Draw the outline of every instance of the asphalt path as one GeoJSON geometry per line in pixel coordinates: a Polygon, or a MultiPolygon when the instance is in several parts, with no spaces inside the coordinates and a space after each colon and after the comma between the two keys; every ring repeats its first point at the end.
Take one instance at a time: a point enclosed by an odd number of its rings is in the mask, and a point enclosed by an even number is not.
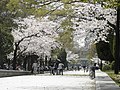
{"type": "Polygon", "coordinates": [[[82,71],[68,71],[63,73],[65,74],[63,75],[50,75],[49,73],[45,74],[29,75],[20,76],[8,77],[0,78],[0,90],[95,90],[95,81],[90,79],[88,75],[88,71],[87,73],[85,73],[82,71]]]}

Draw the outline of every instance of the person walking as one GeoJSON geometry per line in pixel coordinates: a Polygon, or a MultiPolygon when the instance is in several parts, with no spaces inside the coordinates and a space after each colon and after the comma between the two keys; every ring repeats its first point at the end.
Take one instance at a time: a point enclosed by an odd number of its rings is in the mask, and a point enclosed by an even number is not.
{"type": "Polygon", "coordinates": [[[55,75],[54,68],[55,68],[53,64],[49,66],[50,72],[50,74],[55,75]]]}
{"type": "Polygon", "coordinates": [[[96,78],[95,77],[95,72],[96,64],[94,64],[94,65],[90,67],[90,73],[89,74],[92,79],[96,78]]]}
{"type": "Polygon", "coordinates": [[[55,75],[58,75],[58,63],[55,62],[54,65],[54,71],[55,75]]]}
{"type": "Polygon", "coordinates": [[[59,75],[63,75],[63,70],[64,64],[63,63],[59,63],[58,68],[58,73],[59,75]]]}
{"type": "Polygon", "coordinates": [[[84,73],[85,73],[86,67],[87,66],[83,66],[84,73]]]}
{"type": "Polygon", "coordinates": [[[35,61],[32,66],[33,71],[33,75],[34,73],[36,76],[37,73],[38,65],[36,61],[35,61]]]}

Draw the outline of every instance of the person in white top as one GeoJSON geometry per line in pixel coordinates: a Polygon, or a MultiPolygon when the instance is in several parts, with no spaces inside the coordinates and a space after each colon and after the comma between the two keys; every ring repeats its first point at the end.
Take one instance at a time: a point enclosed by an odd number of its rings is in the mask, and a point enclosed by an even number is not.
{"type": "Polygon", "coordinates": [[[33,72],[35,74],[37,74],[37,70],[38,66],[37,62],[35,61],[32,66],[33,72]]]}
{"type": "Polygon", "coordinates": [[[58,68],[58,72],[59,76],[61,73],[63,76],[63,70],[64,64],[63,63],[59,63],[58,68]]]}

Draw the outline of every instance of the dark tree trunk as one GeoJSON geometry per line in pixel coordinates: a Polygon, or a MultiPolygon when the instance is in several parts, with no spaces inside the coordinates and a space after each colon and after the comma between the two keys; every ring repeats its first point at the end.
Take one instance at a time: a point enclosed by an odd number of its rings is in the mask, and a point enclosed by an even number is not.
{"type": "Polygon", "coordinates": [[[51,57],[48,62],[48,66],[51,66],[52,60],[51,62],[51,57]]]}
{"type": "Polygon", "coordinates": [[[102,69],[102,65],[103,67],[102,61],[101,59],[100,66],[101,71],[102,69]]]}
{"type": "Polygon", "coordinates": [[[47,56],[45,56],[45,66],[48,66],[47,56]]]}
{"type": "Polygon", "coordinates": [[[115,53],[115,74],[118,74],[119,72],[119,67],[120,63],[119,65],[120,61],[120,6],[118,6],[117,11],[117,23],[116,36],[116,40],[115,53]]]}
{"type": "Polygon", "coordinates": [[[28,58],[25,58],[23,63],[23,67],[25,70],[26,72],[26,68],[27,60],[26,59],[28,58]]]}
{"type": "Polygon", "coordinates": [[[10,59],[8,59],[8,71],[10,68],[10,59]]]}
{"type": "MultiPolygon", "coordinates": [[[[28,66],[27,70],[30,71],[32,66],[31,63],[32,59],[30,59],[32,58],[28,59],[28,66]]],[[[30,55],[30,57],[31,57],[31,56],[30,55]]]]}

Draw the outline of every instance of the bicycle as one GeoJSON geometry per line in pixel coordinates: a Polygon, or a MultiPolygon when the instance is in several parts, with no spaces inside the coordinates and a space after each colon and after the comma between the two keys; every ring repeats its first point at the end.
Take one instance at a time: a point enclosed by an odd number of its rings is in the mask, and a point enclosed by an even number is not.
{"type": "Polygon", "coordinates": [[[90,70],[89,73],[90,78],[93,79],[95,78],[95,72],[92,70],[90,70]]]}

